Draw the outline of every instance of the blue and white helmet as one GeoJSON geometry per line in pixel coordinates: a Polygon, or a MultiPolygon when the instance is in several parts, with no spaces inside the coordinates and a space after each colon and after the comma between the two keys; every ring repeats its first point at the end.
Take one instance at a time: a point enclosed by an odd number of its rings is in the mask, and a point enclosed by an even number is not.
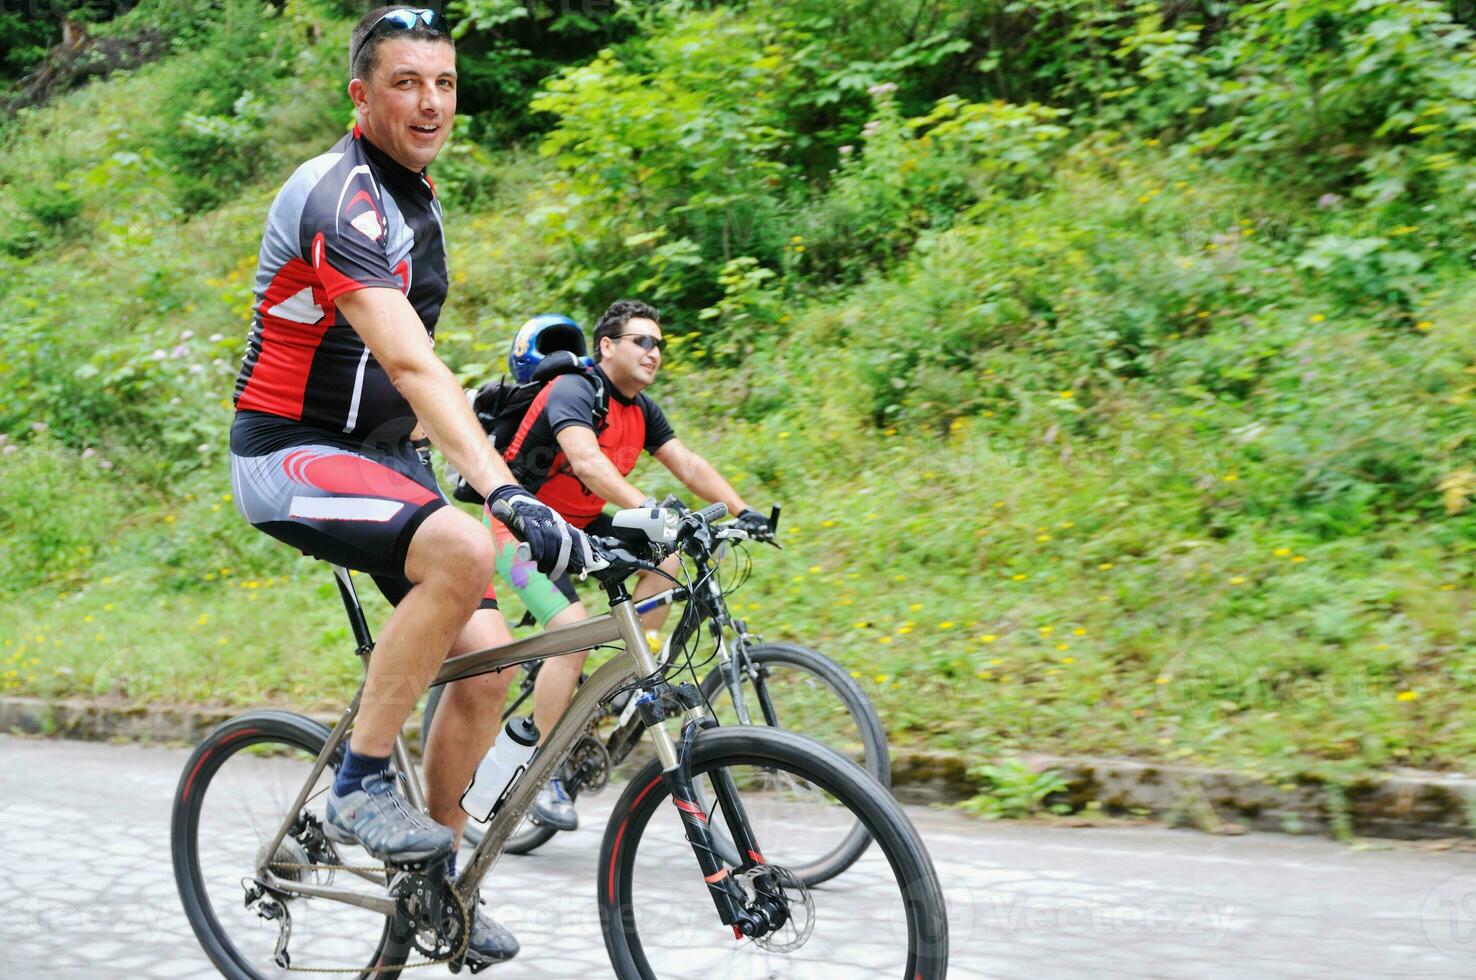
{"type": "Polygon", "coordinates": [[[509,354],[509,369],[517,383],[525,383],[531,380],[533,373],[545,356],[556,351],[568,351],[588,362],[588,350],[585,335],[577,323],[566,315],[549,313],[537,315],[523,324],[516,335],[509,354]]]}

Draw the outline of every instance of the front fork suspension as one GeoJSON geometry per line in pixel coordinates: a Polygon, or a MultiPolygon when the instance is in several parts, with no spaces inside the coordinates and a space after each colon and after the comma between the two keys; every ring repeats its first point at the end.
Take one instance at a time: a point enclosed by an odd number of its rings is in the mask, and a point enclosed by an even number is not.
{"type": "MultiPolygon", "coordinates": [[[[687,839],[691,845],[721,921],[733,928],[735,937],[763,937],[779,927],[790,917],[784,900],[764,899],[750,903],[747,894],[718,854],[708,816],[701,803],[689,769],[693,742],[700,729],[717,726],[715,720],[701,713],[699,696],[684,685],[667,689],[667,699],[653,693],[642,696],[640,710],[647,725],[659,743],[663,734],[671,742],[662,723],[667,718],[664,702],[674,700],[687,709],[679,748],[674,754],[675,766],[663,766],[663,781],[682,820],[687,839]]],[[[721,768],[708,773],[716,799],[742,863],[737,870],[743,872],[765,864],[730,774],[721,768]]]]}

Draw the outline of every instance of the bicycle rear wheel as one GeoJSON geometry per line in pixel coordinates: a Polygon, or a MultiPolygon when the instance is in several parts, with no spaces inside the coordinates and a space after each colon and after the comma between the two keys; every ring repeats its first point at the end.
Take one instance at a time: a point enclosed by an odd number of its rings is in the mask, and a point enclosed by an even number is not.
{"type": "MultiPolygon", "coordinates": [[[[186,763],[175,797],[171,833],[171,849],[176,881],[184,910],[204,950],[222,974],[234,980],[286,977],[292,973],[273,962],[280,933],[278,921],[265,919],[243,902],[255,873],[259,852],[267,846],[295,801],[330,733],[325,727],[301,715],[269,710],[246,713],[220,725],[205,738],[186,763]]],[[[280,901],[291,921],[290,967],[357,967],[360,978],[395,978],[410,951],[407,945],[390,941],[388,919],[381,914],[324,898],[286,897],[280,901]]],[[[275,855],[281,877],[375,893],[375,886],[346,872],[288,869],[285,864],[340,864],[336,851],[320,834],[326,796],[335,772],[331,764],[320,774],[293,828],[275,855]]],[[[349,853],[353,864],[374,864],[358,850],[349,853]]]]}
{"type": "MultiPolygon", "coordinates": [[[[890,786],[890,760],[885,730],[869,698],[843,667],[812,648],[786,643],[763,643],[748,647],[747,654],[757,676],[737,670],[738,693],[751,724],[779,726],[809,736],[839,750],[861,765],[883,786],[890,786]]],[[[836,828],[831,839],[803,866],[789,868],[807,885],[814,886],[841,874],[859,859],[871,840],[859,822],[847,828],[836,828]]],[[[702,689],[722,726],[740,723],[736,700],[721,665],[703,679],[702,689]]]]}
{"type": "MultiPolygon", "coordinates": [[[[939,882],[922,842],[898,804],[858,766],[830,748],[795,733],[755,725],[705,730],[696,737],[689,762],[694,784],[701,784],[708,799],[716,798],[714,773],[725,772],[735,783],[746,820],[760,849],[728,872],[741,881],[761,882],[764,874],[785,878],[782,868],[808,861],[814,833],[860,821],[877,845],[859,860],[842,885],[812,888],[791,877],[784,890],[793,919],[767,940],[739,938],[720,921],[657,763],[648,764],[628,786],[611,816],[602,845],[597,891],[604,940],[618,978],[785,978],[789,980],[896,977],[932,980],[946,975],[948,944],[946,912],[939,882]],[[807,789],[798,795],[772,788],[764,775],[779,771],[807,789]]],[[[731,817],[720,807],[707,816],[711,828],[737,840],[731,817]]]]}

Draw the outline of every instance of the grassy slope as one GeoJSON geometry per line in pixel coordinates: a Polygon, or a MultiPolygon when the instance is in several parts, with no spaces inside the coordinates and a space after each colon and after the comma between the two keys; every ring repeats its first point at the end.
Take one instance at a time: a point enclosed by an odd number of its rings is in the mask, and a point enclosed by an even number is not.
{"type": "MultiPolygon", "coordinates": [[[[1285,773],[1313,766],[1342,772],[1398,763],[1459,767],[1476,734],[1464,711],[1473,682],[1466,525],[1429,518],[1431,500],[1363,526],[1342,526],[1336,493],[1303,507],[1309,473],[1335,469],[1361,444],[1458,445],[1474,311],[1459,283],[1432,304],[1428,330],[1397,332],[1328,310],[1246,232],[1210,250],[1226,227],[1273,228],[1282,214],[1264,192],[1200,174],[1153,149],[1084,151],[1065,165],[1055,190],[931,239],[893,278],[795,306],[790,336],[728,375],[686,373],[675,356],[659,391],[684,438],[729,470],[751,500],[786,502],[785,552],[756,552],[754,579],[738,600],[764,634],[814,643],[862,675],[897,740],[986,752],[1005,747],[1188,758],[1285,773]],[[982,284],[1017,279],[1052,297],[1050,323],[981,327],[970,395],[989,408],[930,428],[879,431],[872,423],[867,367],[892,348],[973,316],[982,284]],[[1182,318],[1161,352],[1162,373],[1134,380],[1083,368],[1094,316],[1140,295],[1139,319],[1182,318]],[[1206,396],[1200,382],[1242,370],[1257,378],[1254,398],[1206,396]]],[[[357,669],[327,571],[246,528],[225,495],[224,435],[261,215],[284,170],[277,167],[227,209],[187,223],[118,224],[105,184],[89,189],[86,232],[9,272],[8,304],[32,312],[7,339],[8,378],[51,378],[33,364],[97,365],[101,384],[157,350],[187,349],[143,375],[131,398],[179,403],[161,435],[202,446],[200,469],[158,466],[128,428],[79,434],[56,398],[46,434],[14,427],[25,448],[0,458],[7,597],[0,609],[0,688],[43,695],[112,694],[134,699],[326,705],[343,700],[357,669]]],[[[539,166],[512,153],[500,158],[497,196],[484,210],[449,220],[455,288],[440,331],[443,353],[457,365],[497,365],[512,327],[541,304],[540,245],[522,219],[538,192],[539,166]]],[[[0,173],[71,172],[106,161],[151,116],[179,61],[78,93],[33,117],[0,161],[0,173]]],[[[271,159],[296,162],[322,146],[337,112],[333,86],[317,85],[291,103],[271,159]]],[[[0,402],[31,397],[0,374],[0,402]]],[[[672,488],[648,468],[650,493],[672,488]]]]}

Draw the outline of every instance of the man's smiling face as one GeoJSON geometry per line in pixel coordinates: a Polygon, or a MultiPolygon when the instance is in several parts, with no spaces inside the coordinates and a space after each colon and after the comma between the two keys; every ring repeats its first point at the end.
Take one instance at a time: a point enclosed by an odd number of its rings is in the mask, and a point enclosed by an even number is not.
{"type": "Polygon", "coordinates": [[[379,42],[371,78],[351,80],[349,88],[364,136],[397,162],[414,171],[424,170],[437,156],[449,136],[456,109],[455,48],[444,41],[394,38],[379,42]]]}

